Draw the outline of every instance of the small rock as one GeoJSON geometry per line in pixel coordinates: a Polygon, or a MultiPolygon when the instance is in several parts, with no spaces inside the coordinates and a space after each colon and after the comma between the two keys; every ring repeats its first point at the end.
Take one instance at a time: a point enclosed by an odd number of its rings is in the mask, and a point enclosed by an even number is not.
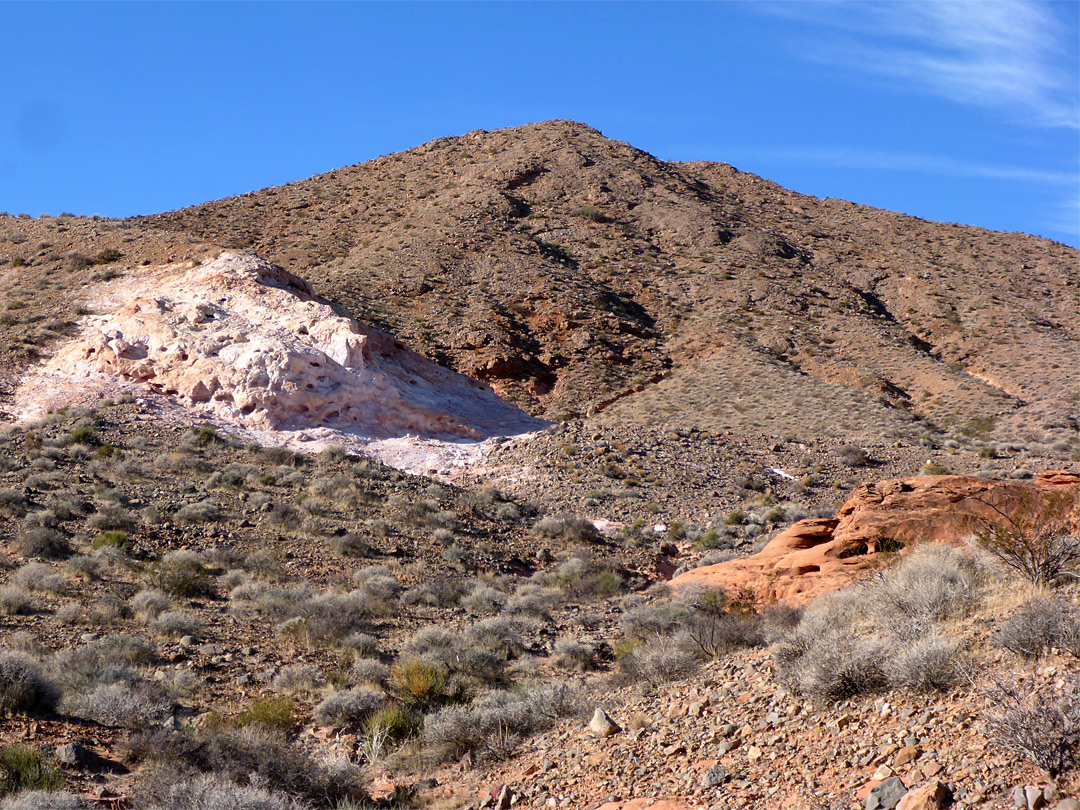
{"type": "Polygon", "coordinates": [[[622,730],[607,714],[603,709],[597,708],[588,726],[592,732],[601,737],[608,737],[614,735],[622,730]]]}
{"type": "Polygon", "coordinates": [[[935,781],[922,786],[905,794],[897,805],[895,810],[940,810],[945,807],[951,802],[953,797],[951,792],[945,784],[935,781]]]}
{"type": "Polygon", "coordinates": [[[1080,810],[1080,801],[1072,797],[1066,798],[1058,802],[1053,806],[1053,810],[1080,810]]]}
{"type": "Polygon", "coordinates": [[[56,747],[55,754],[57,759],[64,764],[73,765],[83,765],[88,761],[89,757],[88,753],[84,747],[75,741],[56,747]]]}
{"type": "Polygon", "coordinates": [[[1024,791],[1027,810],[1041,810],[1046,804],[1041,787],[1036,786],[1025,786],[1024,791]]]}
{"type": "Polygon", "coordinates": [[[701,786],[706,789],[720,786],[730,779],[730,774],[722,765],[718,764],[711,767],[703,776],[701,782],[701,786]]]}
{"type": "Polygon", "coordinates": [[[872,789],[866,798],[865,810],[894,810],[907,791],[900,777],[893,776],[886,779],[872,789]]]}

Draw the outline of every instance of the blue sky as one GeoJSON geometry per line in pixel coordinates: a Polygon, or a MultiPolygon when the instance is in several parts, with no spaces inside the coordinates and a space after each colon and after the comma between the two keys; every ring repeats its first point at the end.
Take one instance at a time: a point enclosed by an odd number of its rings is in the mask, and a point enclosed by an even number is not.
{"type": "Polygon", "coordinates": [[[36,214],[65,212],[119,216],[167,210],[302,178],[444,136],[556,118],[577,119],[666,160],[722,160],[807,194],[842,198],[933,219],[1036,234],[1080,245],[1080,2],[980,2],[578,3],[0,3],[0,211],[36,214]]]}

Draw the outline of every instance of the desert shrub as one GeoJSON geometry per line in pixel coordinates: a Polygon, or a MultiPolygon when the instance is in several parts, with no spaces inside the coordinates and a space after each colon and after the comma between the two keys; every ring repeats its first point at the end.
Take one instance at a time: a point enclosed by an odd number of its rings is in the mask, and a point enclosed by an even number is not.
{"type": "Polygon", "coordinates": [[[386,706],[371,714],[364,720],[360,737],[360,750],[368,762],[374,762],[381,758],[388,746],[403,741],[415,732],[416,724],[409,715],[396,706],[386,706]]]}
{"type": "Polygon", "coordinates": [[[390,676],[390,668],[377,659],[360,657],[354,660],[349,670],[349,679],[356,684],[373,684],[382,686],[388,683],[390,676]]]}
{"type": "Polygon", "coordinates": [[[13,544],[17,552],[24,557],[37,557],[47,559],[61,559],[67,557],[70,553],[70,547],[65,536],[55,529],[42,526],[30,526],[20,529],[13,544]]]}
{"type": "MultiPolygon", "coordinates": [[[[74,794],[59,791],[50,787],[40,789],[22,789],[16,794],[0,801],[0,810],[90,810],[91,806],[81,797],[74,794]]],[[[55,772],[60,785],[63,781],[62,774],[55,772]]],[[[0,787],[0,796],[5,791],[0,787]]]]}
{"type": "Polygon", "coordinates": [[[889,652],[881,641],[852,634],[847,628],[835,629],[822,635],[812,636],[800,632],[801,626],[794,636],[774,646],[773,655],[776,678],[793,691],[827,701],[841,700],[883,688],[889,683],[884,669],[889,652]]]}
{"type": "Polygon", "coordinates": [[[9,650],[0,651],[0,713],[28,713],[51,712],[59,701],[60,691],[56,684],[45,676],[36,662],[29,655],[9,650]]]}
{"type": "Polygon", "coordinates": [[[573,638],[561,637],[556,639],[553,646],[554,662],[557,666],[569,669],[584,670],[592,669],[595,664],[595,647],[573,638]]]}
{"type": "Polygon", "coordinates": [[[296,725],[295,704],[290,698],[260,697],[253,700],[249,706],[232,718],[232,724],[239,727],[255,725],[285,733],[292,731],[296,725]]]}
{"type": "Polygon", "coordinates": [[[126,532],[114,529],[101,531],[91,544],[94,549],[109,548],[117,549],[126,553],[130,553],[132,549],[132,544],[126,532]]]}
{"type": "Polygon", "coordinates": [[[28,503],[25,496],[21,490],[10,488],[0,490],[0,513],[12,517],[21,517],[26,514],[28,503]]]}
{"type": "Polygon", "coordinates": [[[94,581],[100,579],[103,566],[103,562],[95,557],[84,555],[77,555],[70,558],[66,561],[65,566],[72,575],[78,579],[86,581],[94,581]]]}
{"type": "Polygon", "coordinates": [[[187,504],[181,507],[176,516],[177,521],[183,524],[192,525],[215,522],[221,519],[222,515],[216,503],[209,499],[205,499],[200,501],[187,504]]]}
{"type": "Polygon", "coordinates": [[[149,665],[156,661],[156,654],[153,647],[146,641],[130,636],[117,634],[104,637],[90,643],[60,650],[51,657],[50,668],[67,690],[88,691],[98,686],[119,683],[134,685],[141,681],[142,677],[137,667],[149,665]]]}
{"type": "Polygon", "coordinates": [[[211,807],[217,810],[303,810],[303,805],[280,793],[276,794],[254,786],[241,786],[217,774],[204,774],[180,780],[169,787],[161,802],[162,810],[206,810],[211,807]]]}
{"type": "Polygon", "coordinates": [[[170,636],[196,635],[203,626],[198,617],[187,611],[179,610],[163,611],[147,625],[151,631],[170,636]]]}
{"type": "Polygon", "coordinates": [[[904,688],[922,692],[941,691],[952,685],[962,671],[958,643],[932,634],[928,634],[901,645],[886,657],[884,669],[889,685],[895,688],[904,688]]]}
{"type": "Polygon", "coordinates": [[[1072,570],[1080,561],[1080,537],[1069,528],[1076,506],[1060,493],[1040,504],[1033,501],[1026,502],[1013,514],[1009,514],[990,504],[984,504],[996,513],[994,517],[976,521],[974,525],[974,539],[979,546],[999,561],[1036,585],[1054,585],[1067,574],[1076,573],[1072,570]]]}
{"type": "Polygon", "coordinates": [[[995,644],[1020,656],[1028,658],[1036,658],[1046,653],[1053,647],[1065,649],[1080,656],[1080,610],[1064,599],[1040,597],[1028,601],[1014,611],[993,636],[995,644]]]}
{"type": "Polygon", "coordinates": [[[347,653],[362,657],[368,657],[376,655],[377,651],[377,641],[374,636],[366,633],[351,633],[343,638],[339,643],[339,647],[347,653]]]}
{"type": "Polygon", "coordinates": [[[886,622],[911,621],[921,624],[967,615],[977,604],[979,589],[979,577],[973,560],[962,551],[948,546],[937,544],[925,544],[916,547],[893,568],[877,574],[867,588],[866,594],[875,613],[886,622]]]}
{"type": "Polygon", "coordinates": [[[525,583],[519,586],[512,597],[508,599],[504,607],[506,613],[512,615],[526,615],[547,618],[551,610],[561,602],[563,595],[560,589],[542,586],[534,583],[525,583]]]}
{"type": "Polygon", "coordinates": [[[64,579],[52,571],[48,566],[41,564],[27,564],[18,569],[11,578],[14,583],[28,589],[56,593],[64,590],[66,584],[64,579]]]}
{"type": "MultiPolygon", "coordinates": [[[[292,745],[281,733],[255,725],[237,728],[208,729],[197,735],[163,729],[135,735],[127,743],[126,757],[132,762],[148,761],[164,763],[175,769],[190,770],[212,775],[215,780],[256,784],[266,789],[288,793],[318,808],[331,808],[344,801],[362,802],[367,800],[361,770],[345,761],[317,759],[299,745],[292,745]]],[[[209,804],[177,805],[185,808],[222,807],[208,798],[209,804]]],[[[170,788],[178,781],[174,778],[167,781],[170,788]]]]}
{"type": "Polygon", "coordinates": [[[335,692],[328,696],[315,707],[312,718],[316,723],[341,727],[358,725],[387,704],[387,698],[382,692],[361,686],[335,692]]]}
{"type": "MultiPolygon", "coordinates": [[[[63,784],[63,778],[59,771],[48,763],[39,751],[24,745],[10,745],[0,748],[0,796],[6,796],[24,791],[45,792],[58,790],[63,784]]],[[[27,793],[18,798],[18,803],[10,802],[15,808],[21,804],[25,808],[36,808],[43,805],[25,803],[27,793]]],[[[5,807],[9,802],[4,802],[5,807]]]]}
{"type": "Polygon", "coordinates": [[[158,687],[144,683],[133,685],[113,683],[97,687],[87,693],[66,695],[60,704],[61,711],[68,715],[94,721],[107,726],[117,726],[135,729],[161,723],[171,715],[172,703],[158,687]]]}
{"type": "Polygon", "coordinates": [[[853,467],[866,465],[869,461],[869,457],[866,451],[862,448],[855,445],[844,445],[837,450],[836,456],[838,461],[847,466],[853,467]]]}
{"type": "Polygon", "coordinates": [[[468,595],[461,600],[462,607],[474,613],[483,614],[495,614],[500,612],[506,604],[508,599],[507,595],[483,582],[477,582],[468,595]]]}
{"type": "Polygon", "coordinates": [[[168,553],[150,567],[147,578],[151,585],[164,593],[174,596],[193,597],[208,594],[212,587],[212,581],[198,554],[185,550],[175,550],[168,553]]]}
{"type": "Polygon", "coordinates": [[[129,604],[136,616],[145,623],[154,619],[163,612],[168,610],[172,605],[172,600],[170,596],[162,591],[154,588],[141,590],[129,600],[129,604]]]}
{"type": "Polygon", "coordinates": [[[421,604],[433,607],[450,607],[457,604],[464,594],[465,584],[459,580],[446,577],[436,577],[407,590],[400,596],[400,602],[404,605],[421,604]]]}
{"type": "Polygon", "coordinates": [[[536,536],[544,539],[561,540],[568,543],[581,542],[595,542],[601,539],[600,533],[592,522],[585,518],[576,515],[566,514],[561,514],[543,517],[533,525],[532,530],[536,536]]]}
{"type": "Polygon", "coordinates": [[[643,680],[655,686],[688,677],[700,667],[700,660],[691,647],[689,640],[682,637],[663,636],[651,639],[648,643],[630,644],[622,647],[617,657],[618,671],[623,679],[631,682],[643,680]]]}
{"type": "Polygon", "coordinates": [[[355,591],[345,594],[319,594],[303,600],[289,609],[291,618],[279,626],[283,633],[310,643],[333,642],[366,628],[368,618],[377,612],[385,614],[385,603],[365,596],[362,591],[355,591]]]}
{"type": "Polygon", "coordinates": [[[1054,779],[1075,764],[1080,746],[1080,680],[1074,678],[1072,683],[1033,692],[1029,687],[997,682],[988,695],[992,709],[987,725],[990,739],[1005,750],[1022,755],[1054,779]]]}
{"type": "Polygon", "coordinates": [[[433,662],[449,668],[460,653],[462,642],[458,636],[440,626],[432,624],[419,629],[403,646],[401,651],[405,657],[420,658],[433,662]]]}
{"type": "Polygon", "coordinates": [[[30,593],[24,587],[12,584],[0,586],[0,614],[9,615],[28,615],[36,612],[38,607],[30,593]]]}
{"type": "Polygon", "coordinates": [[[688,623],[690,616],[690,608],[682,601],[667,600],[637,605],[626,612],[620,621],[622,632],[630,640],[645,640],[655,637],[670,635],[688,623]]]}
{"type": "Polygon", "coordinates": [[[69,443],[74,444],[80,444],[94,446],[101,444],[101,438],[90,426],[80,426],[74,428],[69,435],[69,443]]]}
{"type": "Polygon", "coordinates": [[[464,686],[449,679],[444,668],[432,663],[418,659],[406,659],[396,662],[390,669],[390,684],[399,698],[407,707],[423,712],[451,703],[460,703],[465,699],[464,686]]]}
{"type": "Polygon", "coordinates": [[[328,547],[334,552],[343,556],[367,558],[375,554],[374,550],[364,537],[354,532],[349,532],[343,535],[329,537],[326,541],[328,547]]]}
{"type": "Polygon", "coordinates": [[[507,659],[517,656],[524,650],[523,632],[529,625],[519,620],[500,616],[483,620],[466,628],[464,637],[467,644],[495,653],[507,659]]]}
{"type": "Polygon", "coordinates": [[[374,603],[383,603],[379,605],[372,605],[366,609],[373,615],[380,615],[390,609],[390,604],[396,600],[401,591],[401,586],[398,580],[387,572],[382,566],[371,566],[354,573],[352,579],[358,587],[351,595],[356,599],[365,604],[374,603]]]}
{"type": "Polygon", "coordinates": [[[763,646],[765,642],[765,632],[762,617],[738,604],[731,604],[719,590],[690,596],[685,601],[690,607],[691,611],[683,631],[699,654],[706,658],[716,658],[742,648],[763,646]]]}
{"type": "Polygon", "coordinates": [[[318,667],[310,664],[294,664],[283,667],[274,677],[272,681],[273,688],[279,691],[298,693],[314,691],[323,687],[326,682],[324,677],[318,667]]]}
{"type": "Polygon", "coordinates": [[[449,706],[426,716],[421,734],[421,741],[431,757],[439,762],[456,759],[471,751],[481,762],[502,759],[513,753],[521,739],[549,728],[561,718],[579,714],[581,704],[577,693],[564,684],[552,684],[529,692],[521,693],[493,692],[469,706],[449,706]]]}

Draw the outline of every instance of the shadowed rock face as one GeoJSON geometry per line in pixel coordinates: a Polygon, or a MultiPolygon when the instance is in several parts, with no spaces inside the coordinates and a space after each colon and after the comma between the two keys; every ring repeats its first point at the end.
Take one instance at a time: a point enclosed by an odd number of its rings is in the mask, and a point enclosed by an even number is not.
{"type": "Polygon", "coordinates": [[[749,557],[695,569],[672,579],[672,587],[702,586],[729,592],[748,592],[761,601],[777,599],[802,603],[817,595],[845,586],[859,573],[876,565],[882,552],[897,551],[921,541],[956,542],[971,533],[973,520],[1001,520],[999,512],[1015,515],[1025,507],[1045,505],[1052,498],[1063,496],[1075,503],[1080,497],[1080,475],[1065,471],[1047,471],[1032,481],[1005,481],[963,476],[926,476],[866,484],[857,489],[833,519],[803,519],[775,537],[762,551],[749,557]]]}
{"type": "Polygon", "coordinates": [[[542,423],[499,399],[485,384],[440,367],[406,348],[389,335],[337,314],[329,304],[315,296],[306,282],[255,256],[226,253],[204,267],[141,274],[103,306],[104,313],[87,318],[79,335],[65,346],[23,386],[24,411],[59,406],[67,392],[86,384],[120,381],[164,396],[204,417],[253,431],[334,430],[346,435],[385,440],[406,437],[447,442],[480,442],[491,437],[520,434],[543,427],[542,423]]]}

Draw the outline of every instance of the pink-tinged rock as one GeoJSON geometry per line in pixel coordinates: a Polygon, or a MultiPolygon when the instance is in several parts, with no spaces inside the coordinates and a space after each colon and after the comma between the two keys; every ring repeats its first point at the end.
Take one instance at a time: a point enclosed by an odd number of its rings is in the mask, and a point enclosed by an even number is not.
{"type": "Polygon", "coordinates": [[[942,810],[951,800],[951,792],[945,784],[935,781],[922,786],[911,791],[904,795],[896,806],[896,810],[942,810]]]}
{"type": "Polygon", "coordinates": [[[758,553],[745,558],[693,569],[671,580],[673,588],[699,587],[749,595],[763,602],[776,599],[804,603],[820,593],[837,590],[874,565],[879,551],[907,547],[922,541],[957,542],[971,533],[974,520],[1001,520],[995,508],[1013,515],[1030,504],[1040,505],[1060,496],[1075,502],[1080,499],[1080,475],[1066,471],[1046,471],[1031,481],[998,480],[963,476],[924,476],[863,485],[855,491],[833,519],[803,519],[775,537],[758,553]]]}
{"type": "Polygon", "coordinates": [[[149,269],[108,289],[111,298],[94,304],[99,314],[82,319],[79,335],[31,373],[15,395],[18,415],[27,419],[76,400],[95,388],[107,396],[116,385],[139,387],[189,411],[192,419],[234,426],[264,440],[269,433],[305,434],[297,439],[347,445],[351,436],[362,448],[379,441],[384,452],[371,452],[398,467],[426,472],[431,465],[437,441],[457,464],[483,439],[529,433],[547,425],[498,398],[488,385],[444,368],[405,347],[392,336],[339,314],[302,280],[256,256],[225,253],[203,267],[149,269]]]}
{"type": "Polygon", "coordinates": [[[640,798],[622,802],[607,802],[596,810],[692,810],[692,806],[680,800],[661,799],[654,801],[644,798],[640,798]]]}

